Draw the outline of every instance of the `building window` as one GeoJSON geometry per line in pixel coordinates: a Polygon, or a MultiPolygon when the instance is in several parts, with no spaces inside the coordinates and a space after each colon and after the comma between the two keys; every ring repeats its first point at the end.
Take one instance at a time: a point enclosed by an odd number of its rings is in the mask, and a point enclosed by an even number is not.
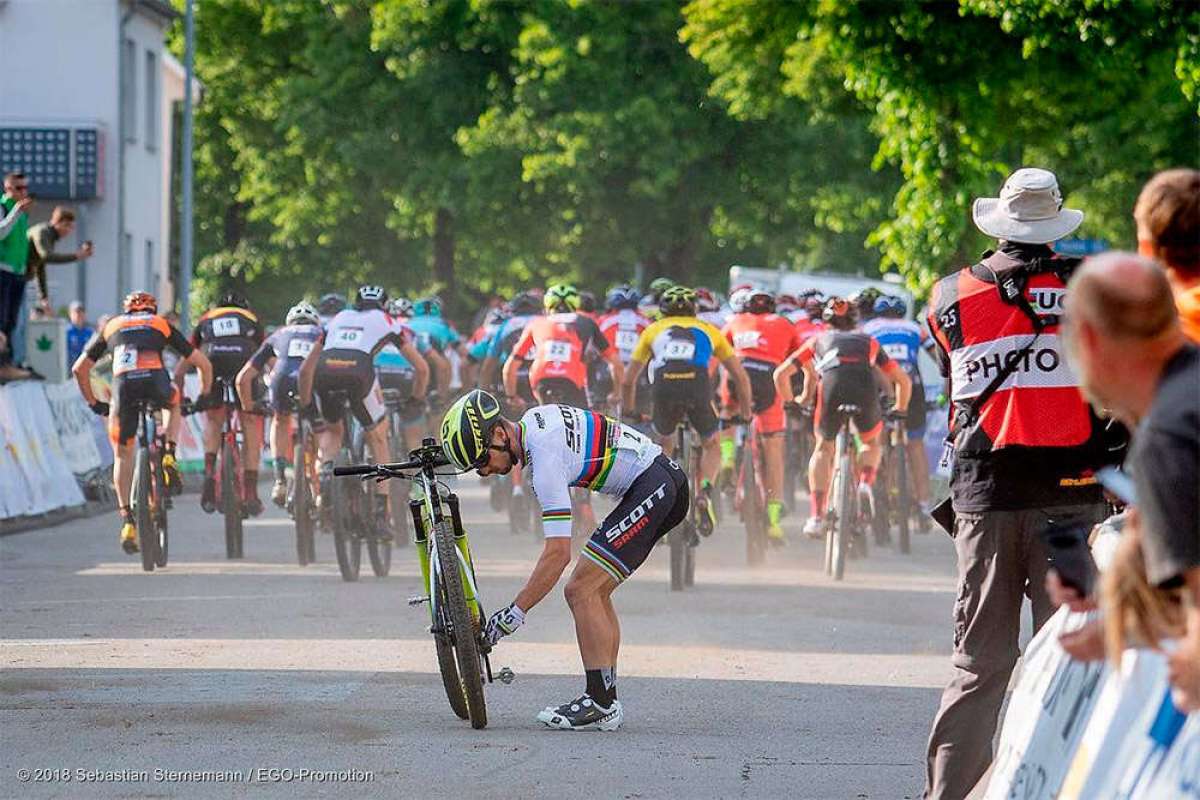
{"type": "Polygon", "coordinates": [[[133,39],[125,39],[122,56],[121,73],[123,100],[121,111],[124,130],[124,137],[127,142],[136,142],[137,108],[136,64],[137,48],[133,39]]]}
{"type": "Polygon", "coordinates": [[[155,52],[147,50],[145,61],[145,98],[146,126],[145,137],[147,150],[152,151],[157,150],[160,120],[159,119],[159,87],[158,60],[155,52]]]}
{"type": "Polygon", "coordinates": [[[154,259],[154,242],[150,239],[145,239],[145,271],[146,291],[157,294],[159,290],[157,283],[157,274],[156,265],[154,259]]]}

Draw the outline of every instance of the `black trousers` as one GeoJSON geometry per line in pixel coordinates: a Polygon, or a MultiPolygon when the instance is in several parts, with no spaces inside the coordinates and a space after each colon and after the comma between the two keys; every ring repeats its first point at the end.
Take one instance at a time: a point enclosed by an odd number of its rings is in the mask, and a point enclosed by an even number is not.
{"type": "Polygon", "coordinates": [[[12,353],[12,337],[17,324],[26,284],[24,276],[18,276],[0,267],[0,333],[4,334],[7,344],[0,352],[0,365],[11,363],[12,353]]]}

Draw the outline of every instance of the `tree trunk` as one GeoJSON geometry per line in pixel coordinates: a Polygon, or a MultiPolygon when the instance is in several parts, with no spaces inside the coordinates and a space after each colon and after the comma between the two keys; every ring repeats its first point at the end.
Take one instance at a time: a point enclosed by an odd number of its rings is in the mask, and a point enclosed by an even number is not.
{"type": "Polygon", "coordinates": [[[460,306],[455,270],[455,252],[454,215],[450,210],[440,206],[435,213],[433,240],[433,278],[440,288],[444,302],[453,312],[458,312],[460,306]]]}

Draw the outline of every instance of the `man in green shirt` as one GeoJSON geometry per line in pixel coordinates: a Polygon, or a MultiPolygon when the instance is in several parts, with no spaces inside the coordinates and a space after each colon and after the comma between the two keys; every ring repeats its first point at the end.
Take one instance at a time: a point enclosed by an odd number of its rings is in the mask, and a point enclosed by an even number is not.
{"type": "Polygon", "coordinates": [[[13,336],[25,291],[25,275],[29,248],[27,211],[33,202],[28,193],[28,184],[25,174],[18,172],[11,172],[4,176],[4,193],[0,198],[0,341],[0,380],[9,380],[28,376],[27,371],[16,369],[12,364],[13,336]]]}

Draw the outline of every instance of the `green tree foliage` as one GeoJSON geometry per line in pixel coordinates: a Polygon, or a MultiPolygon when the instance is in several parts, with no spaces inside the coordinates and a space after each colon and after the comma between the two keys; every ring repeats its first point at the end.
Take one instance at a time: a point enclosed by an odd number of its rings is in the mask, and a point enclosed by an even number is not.
{"type": "Polygon", "coordinates": [[[1194,5],[1143,0],[964,0],[957,4],[932,0],[839,2],[812,0],[770,6],[770,16],[756,0],[694,0],[685,11],[684,40],[714,74],[713,89],[737,109],[769,108],[788,96],[814,101],[827,93],[831,80],[840,82],[870,116],[871,129],[880,140],[875,165],[896,164],[903,177],[888,218],[870,236],[886,265],[897,265],[914,285],[927,285],[938,273],[969,258],[982,243],[968,222],[971,198],[994,192],[1004,175],[1022,164],[1039,163],[1057,171],[1071,197],[1093,213],[1084,233],[1129,241],[1128,212],[1140,181],[1158,167],[1195,160],[1197,128],[1194,109],[1183,93],[1195,91],[1198,16],[1194,5]]]}

